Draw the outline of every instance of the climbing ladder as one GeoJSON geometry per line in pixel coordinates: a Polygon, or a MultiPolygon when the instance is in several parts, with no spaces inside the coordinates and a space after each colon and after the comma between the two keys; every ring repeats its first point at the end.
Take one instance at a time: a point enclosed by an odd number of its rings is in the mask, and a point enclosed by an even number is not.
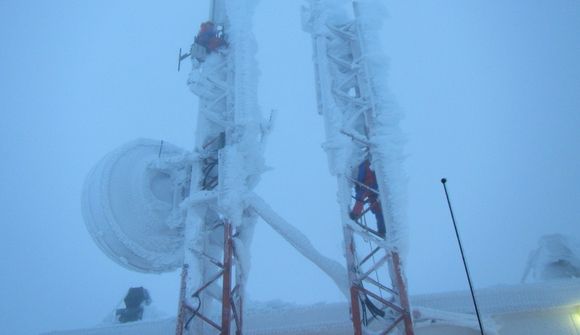
{"type": "Polygon", "coordinates": [[[303,29],[312,34],[318,106],[318,111],[324,118],[327,141],[323,144],[328,156],[331,173],[337,177],[340,209],[345,243],[350,292],[351,316],[355,335],[360,335],[369,331],[379,334],[414,334],[412,318],[401,256],[399,249],[401,225],[393,210],[398,204],[393,203],[391,180],[387,180],[386,169],[393,166],[389,135],[385,135],[385,126],[396,124],[397,120],[390,120],[388,110],[372,77],[372,65],[367,59],[365,34],[369,28],[363,25],[358,1],[352,1],[352,7],[325,0],[310,0],[310,6],[303,11],[303,29]],[[361,162],[368,158],[376,174],[378,189],[368,190],[375,193],[386,224],[386,236],[379,235],[375,218],[368,203],[360,218],[350,219],[353,187],[369,187],[356,180],[354,173],[361,162]]]}

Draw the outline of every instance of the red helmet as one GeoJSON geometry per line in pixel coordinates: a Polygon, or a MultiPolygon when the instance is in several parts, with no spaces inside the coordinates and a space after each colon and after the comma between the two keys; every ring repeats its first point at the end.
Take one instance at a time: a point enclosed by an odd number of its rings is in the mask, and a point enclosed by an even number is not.
{"type": "Polygon", "coordinates": [[[207,31],[212,30],[214,27],[215,26],[213,22],[209,21],[202,23],[200,27],[200,31],[204,32],[207,31]]]}

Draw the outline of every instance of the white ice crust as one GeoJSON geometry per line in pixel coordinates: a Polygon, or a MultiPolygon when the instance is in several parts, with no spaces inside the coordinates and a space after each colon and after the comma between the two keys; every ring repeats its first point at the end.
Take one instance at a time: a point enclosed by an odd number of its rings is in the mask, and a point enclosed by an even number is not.
{"type": "Polygon", "coordinates": [[[184,151],[168,143],[147,139],[138,139],[124,145],[105,156],[91,171],[85,179],[82,196],[82,212],[87,229],[96,243],[106,255],[119,264],[131,270],[156,273],[174,270],[182,265],[183,218],[178,207],[181,196],[180,184],[184,178],[183,172],[186,164],[184,151]]]}
{"type": "Polygon", "coordinates": [[[301,254],[322,270],[326,274],[330,277],[345,296],[348,297],[349,287],[347,280],[347,275],[346,270],[342,265],[335,261],[322,255],[312,244],[305,235],[282,218],[261,198],[254,193],[250,198],[250,202],[255,211],[277,232],[301,254]]]}
{"type": "MultiPolygon", "coordinates": [[[[407,178],[403,169],[405,137],[399,125],[403,115],[389,92],[388,81],[388,59],[383,50],[379,36],[386,13],[384,1],[378,0],[360,0],[355,2],[348,0],[307,0],[308,8],[303,9],[303,28],[313,35],[315,53],[313,59],[318,70],[319,102],[319,113],[324,114],[327,139],[323,146],[328,154],[330,173],[339,176],[350,176],[363,158],[359,149],[354,149],[353,140],[365,142],[371,148],[372,158],[371,165],[376,173],[379,184],[381,203],[387,227],[387,236],[388,244],[397,249],[403,260],[408,250],[408,235],[406,217],[406,190],[407,178]],[[342,132],[349,121],[343,118],[345,114],[340,111],[331,93],[334,88],[328,78],[339,78],[341,74],[336,72],[330,64],[326,55],[327,49],[321,41],[327,35],[331,25],[341,26],[352,23],[356,24],[361,55],[361,66],[366,79],[365,85],[369,90],[370,103],[373,117],[372,126],[368,130],[368,139],[360,139],[353,133],[351,139],[342,132]]],[[[342,189],[338,200],[342,209],[350,207],[350,190],[342,189]]]]}
{"type": "Polygon", "coordinates": [[[537,249],[533,250],[530,254],[527,265],[521,281],[539,282],[557,279],[561,279],[580,278],[580,243],[568,237],[558,234],[544,236],[539,239],[537,249]]]}

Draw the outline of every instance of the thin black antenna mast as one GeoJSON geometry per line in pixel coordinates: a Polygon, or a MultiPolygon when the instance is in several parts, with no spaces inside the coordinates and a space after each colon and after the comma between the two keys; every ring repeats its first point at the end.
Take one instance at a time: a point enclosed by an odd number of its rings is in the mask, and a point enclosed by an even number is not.
{"type": "Polygon", "coordinates": [[[462,244],[456,223],[449,196],[446,186],[447,179],[442,177],[441,182],[443,185],[447,201],[451,216],[456,236],[460,250],[462,258],[470,289],[472,300],[474,305],[477,318],[481,334],[484,335],[484,333],[480,315],[479,310],[476,299],[474,293],[473,287],[469,270],[467,264],[463,249],[462,244]]]}

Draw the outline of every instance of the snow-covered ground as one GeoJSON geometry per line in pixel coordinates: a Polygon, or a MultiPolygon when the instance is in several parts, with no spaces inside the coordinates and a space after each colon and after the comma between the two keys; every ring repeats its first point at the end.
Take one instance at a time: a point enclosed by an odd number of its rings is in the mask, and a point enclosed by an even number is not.
{"type": "MultiPolygon", "coordinates": [[[[524,261],[540,235],[554,232],[578,237],[580,177],[578,148],[580,123],[578,114],[580,3],[564,0],[531,3],[525,6],[518,2],[452,0],[441,2],[389,2],[389,16],[380,37],[392,62],[388,81],[407,117],[401,124],[408,137],[406,171],[409,176],[409,283],[411,292],[438,292],[461,288],[465,282],[438,179],[448,177],[476,287],[519,282],[524,261]]],[[[52,329],[93,325],[132,284],[150,287],[156,303],[164,310],[175,313],[179,274],[147,275],[128,271],[108,259],[93,242],[82,222],[79,200],[82,182],[94,162],[115,147],[137,137],[159,138],[189,149],[194,142],[196,101],[185,85],[187,73],[175,71],[178,48],[186,48],[207,13],[207,1],[146,2],[105,0],[97,2],[45,1],[0,1],[0,75],[1,145],[0,190],[2,231],[0,235],[0,323],[4,333],[29,335],[52,329]]],[[[264,175],[257,192],[288,221],[296,225],[325,256],[340,262],[343,258],[334,182],[330,179],[321,148],[323,123],[316,114],[309,37],[300,30],[299,1],[260,1],[254,22],[261,73],[259,95],[265,110],[277,109],[279,117],[266,152],[272,170],[264,175]]],[[[342,299],[341,293],[324,274],[283,242],[266,224],[256,226],[252,273],[247,284],[250,296],[261,301],[278,298],[304,304],[342,299]]]]}
{"type": "MultiPolygon", "coordinates": [[[[495,287],[478,290],[476,294],[483,319],[483,323],[486,335],[566,335],[574,333],[574,322],[571,317],[576,311],[580,297],[580,279],[562,279],[549,282],[495,287]]],[[[277,302],[250,304],[245,320],[247,335],[283,334],[342,335],[352,334],[352,326],[349,320],[348,307],[346,303],[320,304],[305,306],[277,302]]],[[[412,296],[417,335],[474,335],[479,333],[469,291],[452,292],[424,295],[412,296]]],[[[165,335],[174,332],[175,318],[162,318],[157,320],[146,320],[129,324],[117,325],[103,325],[88,329],[50,332],[44,335],[165,335]]]]}

